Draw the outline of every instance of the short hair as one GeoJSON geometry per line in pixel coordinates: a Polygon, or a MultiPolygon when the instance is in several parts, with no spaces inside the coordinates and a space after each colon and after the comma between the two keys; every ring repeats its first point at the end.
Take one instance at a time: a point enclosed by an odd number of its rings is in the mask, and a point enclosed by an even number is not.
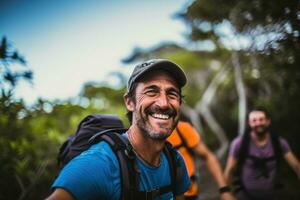
{"type": "Polygon", "coordinates": [[[252,108],[248,114],[248,119],[249,121],[249,117],[251,113],[256,111],[263,112],[268,120],[269,118],[270,120],[270,114],[268,110],[264,107],[260,106],[252,108]]]}
{"type": "MultiPolygon", "coordinates": [[[[132,100],[135,104],[136,100],[136,92],[137,84],[139,83],[135,82],[133,83],[132,84],[132,85],[130,89],[126,94],[130,100],[132,100]]],[[[126,116],[128,119],[130,124],[132,124],[132,118],[133,116],[132,111],[127,110],[126,115],[126,116]]]]}

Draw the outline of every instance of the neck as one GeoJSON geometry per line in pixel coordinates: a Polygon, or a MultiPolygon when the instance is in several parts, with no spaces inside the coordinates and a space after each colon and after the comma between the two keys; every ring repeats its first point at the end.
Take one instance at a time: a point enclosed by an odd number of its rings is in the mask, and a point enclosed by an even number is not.
{"type": "Polygon", "coordinates": [[[165,141],[163,140],[155,140],[149,137],[145,136],[145,134],[141,133],[141,130],[137,128],[132,127],[131,126],[127,132],[129,141],[137,155],[143,160],[150,165],[154,166],[158,166],[160,163],[160,155],[164,147],[165,141]]]}

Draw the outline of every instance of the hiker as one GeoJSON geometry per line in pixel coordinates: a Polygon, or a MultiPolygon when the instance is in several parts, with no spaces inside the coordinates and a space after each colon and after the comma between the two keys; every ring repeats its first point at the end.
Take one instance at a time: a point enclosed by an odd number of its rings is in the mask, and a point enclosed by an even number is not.
{"type": "Polygon", "coordinates": [[[233,140],[230,146],[229,154],[224,172],[227,183],[231,182],[233,187],[235,188],[236,197],[238,200],[267,199],[269,200],[276,199],[276,189],[278,189],[279,184],[277,184],[278,166],[279,162],[284,159],[296,173],[300,180],[300,165],[299,161],[292,152],[288,143],[284,138],[280,137],[273,132],[271,132],[269,128],[271,121],[268,111],[264,108],[255,108],[249,112],[248,119],[249,131],[244,132],[243,136],[239,136],[233,140]]]}
{"type": "Polygon", "coordinates": [[[192,183],[188,191],[184,195],[186,200],[194,200],[198,199],[198,195],[199,191],[197,182],[195,160],[193,159],[200,158],[204,160],[209,171],[213,177],[219,188],[220,196],[222,200],[230,200],[234,198],[230,192],[230,188],[226,184],[223,175],[222,169],[219,162],[217,158],[203,142],[202,142],[199,134],[189,121],[187,117],[181,114],[180,119],[176,128],[171,135],[167,140],[172,144],[174,148],[178,149],[185,161],[189,177],[191,178],[192,183]]]}
{"type": "MultiPolygon", "coordinates": [[[[166,145],[166,138],[171,134],[177,123],[182,99],[181,89],[187,82],[185,74],[178,65],[168,60],[160,59],[155,59],[140,64],[135,67],[128,81],[127,87],[127,91],[124,95],[124,100],[127,111],[128,118],[131,123],[130,127],[121,137],[127,139],[133,151],[135,162],[134,168],[137,172],[139,176],[139,187],[141,196],[137,196],[133,195],[131,199],[179,199],[183,198],[183,193],[190,187],[190,182],[183,159],[177,151],[174,151],[177,165],[177,172],[174,186],[172,183],[170,164],[163,150],[166,145]]],[[[100,142],[93,145],[88,149],[70,161],[62,170],[52,185],[53,193],[48,198],[48,200],[57,199],[75,199],[79,200],[98,199],[106,199],[115,200],[124,199],[122,188],[120,173],[120,166],[112,148],[105,142],[100,142]]],[[[129,179],[132,174],[128,173],[129,179]]]]}

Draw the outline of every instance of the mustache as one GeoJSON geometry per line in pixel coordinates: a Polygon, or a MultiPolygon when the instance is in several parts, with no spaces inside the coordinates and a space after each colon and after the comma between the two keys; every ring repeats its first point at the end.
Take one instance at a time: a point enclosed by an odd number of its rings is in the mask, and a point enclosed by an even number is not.
{"type": "Polygon", "coordinates": [[[169,108],[163,109],[157,106],[152,106],[154,107],[150,107],[145,110],[145,113],[150,114],[156,113],[172,116],[176,116],[176,112],[177,113],[175,109],[171,108],[169,108]]]}

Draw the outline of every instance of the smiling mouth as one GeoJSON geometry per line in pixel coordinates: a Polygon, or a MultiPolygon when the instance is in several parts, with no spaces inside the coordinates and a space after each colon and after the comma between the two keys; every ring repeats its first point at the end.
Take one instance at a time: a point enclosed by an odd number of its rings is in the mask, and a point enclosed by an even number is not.
{"type": "Polygon", "coordinates": [[[156,119],[166,120],[170,119],[170,115],[162,114],[155,113],[151,114],[152,117],[156,119]]]}

